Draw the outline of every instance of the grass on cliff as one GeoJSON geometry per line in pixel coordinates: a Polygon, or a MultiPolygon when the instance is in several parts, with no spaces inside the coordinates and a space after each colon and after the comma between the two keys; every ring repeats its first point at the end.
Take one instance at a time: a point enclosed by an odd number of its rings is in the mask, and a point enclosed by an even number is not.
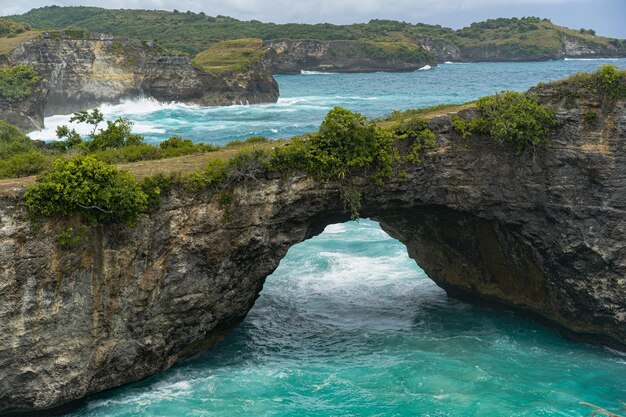
{"type": "Polygon", "coordinates": [[[27,32],[21,33],[11,37],[0,37],[0,55],[7,55],[14,49],[19,45],[27,41],[41,36],[41,33],[37,31],[31,31],[27,32]]]}
{"type": "Polygon", "coordinates": [[[250,38],[224,41],[216,43],[198,54],[192,61],[195,66],[206,72],[217,74],[229,72],[242,72],[248,70],[259,60],[265,55],[262,40],[250,38]]]}

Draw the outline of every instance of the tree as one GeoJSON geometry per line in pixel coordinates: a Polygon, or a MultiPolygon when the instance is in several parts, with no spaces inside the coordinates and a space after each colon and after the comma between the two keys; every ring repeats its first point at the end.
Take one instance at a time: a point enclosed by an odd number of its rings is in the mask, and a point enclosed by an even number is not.
{"type": "Polygon", "coordinates": [[[70,118],[70,122],[86,123],[93,126],[90,135],[91,141],[84,141],[76,131],[75,129],[69,129],[66,125],[58,126],[56,130],[57,137],[64,140],[56,145],[64,150],[76,147],[84,143],[88,150],[93,151],[139,145],[143,143],[143,138],[138,135],[132,134],[132,122],[125,118],[119,118],[114,121],[106,121],[106,128],[98,130],[98,126],[104,119],[103,115],[97,108],[90,111],[83,111],[77,112],[70,118]]]}

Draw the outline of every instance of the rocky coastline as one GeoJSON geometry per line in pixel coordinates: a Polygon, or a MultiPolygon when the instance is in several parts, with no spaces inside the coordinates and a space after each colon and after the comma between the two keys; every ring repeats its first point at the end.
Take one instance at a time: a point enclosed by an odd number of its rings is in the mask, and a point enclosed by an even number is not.
{"type": "MultiPolygon", "coordinates": [[[[345,182],[319,182],[297,171],[288,175],[265,175],[217,189],[209,188],[195,193],[178,188],[155,210],[143,215],[135,228],[116,225],[88,228],[82,245],[71,249],[62,248],[55,237],[69,226],[79,227],[75,220],[51,219],[36,225],[30,222],[22,205],[20,188],[1,194],[0,208],[0,415],[40,411],[57,407],[101,391],[145,378],[217,343],[246,316],[261,291],[266,277],[274,271],[291,246],[322,232],[326,225],[349,220],[351,215],[344,203],[345,182]]],[[[351,176],[349,185],[362,196],[360,215],[377,220],[388,233],[405,244],[409,254],[449,296],[527,311],[559,326],[582,339],[626,349],[626,249],[624,245],[626,198],[626,103],[622,100],[584,96],[572,102],[557,83],[535,89],[540,100],[556,107],[559,124],[548,145],[518,156],[510,146],[484,138],[465,139],[453,129],[451,113],[430,118],[427,125],[435,133],[436,147],[424,153],[421,160],[381,186],[373,185],[367,173],[351,176]],[[597,114],[592,124],[584,115],[597,114]]],[[[457,115],[468,120],[476,116],[476,109],[464,109],[457,115]]]]}

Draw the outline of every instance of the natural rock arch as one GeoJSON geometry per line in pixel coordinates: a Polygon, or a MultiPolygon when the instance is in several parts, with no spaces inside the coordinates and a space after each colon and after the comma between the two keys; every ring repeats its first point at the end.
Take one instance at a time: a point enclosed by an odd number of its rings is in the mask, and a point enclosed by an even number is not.
{"type": "Polygon", "coordinates": [[[592,130],[584,126],[581,108],[559,111],[562,124],[549,147],[519,156],[509,147],[484,139],[464,140],[452,131],[448,115],[429,120],[430,128],[437,133],[438,147],[384,186],[372,186],[367,175],[351,177],[349,182],[322,184],[303,174],[262,178],[222,189],[197,192],[175,191],[157,210],[145,215],[134,229],[106,227],[89,231],[85,243],[71,250],[60,249],[55,236],[72,222],[50,221],[35,231],[25,219],[18,197],[3,196],[0,210],[0,413],[48,409],[108,388],[139,380],[215,343],[244,318],[260,292],[265,279],[277,266],[291,246],[321,232],[326,225],[349,220],[350,214],[343,203],[346,191],[361,193],[360,215],[378,220],[385,231],[405,244],[409,253],[436,283],[454,297],[500,303],[530,311],[579,335],[620,347],[626,346],[626,249],[624,245],[626,194],[626,110],[618,104],[592,130]]]}

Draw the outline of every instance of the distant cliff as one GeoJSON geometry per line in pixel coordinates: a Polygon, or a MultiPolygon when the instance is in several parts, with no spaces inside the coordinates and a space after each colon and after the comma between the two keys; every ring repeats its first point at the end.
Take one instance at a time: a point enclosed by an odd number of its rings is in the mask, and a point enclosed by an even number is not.
{"type": "Polygon", "coordinates": [[[448,61],[459,62],[508,61],[530,61],[553,60],[570,58],[626,57],[626,49],[622,50],[611,44],[589,42],[576,36],[562,35],[558,44],[545,47],[520,43],[483,42],[479,43],[461,43],[425,37],[415,38],[412,42],[402,41],[308,40],[275,40],[265,41],[265,45],[269,50],[268,56],[273,74],[299,74],[302,70],[309,71],[336,72],[414,71],[428,65],[432,66],[448,61]]]}
{"type": "Polygon", "coordinates": [[[309,71],[336,72],[364,72],[387,71],[414,71],[426,65],[436,65],[437,61],[436,55],[413,43],[398,41],[394,42],[384,41],[354,41],[350,40],[332,41],[308,40],[280,40],[278,41],[266,41],[265,46],[269,51],[268,56],[273,73],[299,74],[302,70],[309,71]]]}
{"type": "MultiPolygon", "coordinates": [[[[261,291],[265,278],[275,270],[290,247],[321,232],[326,225],[349,220],[351,213],[344,202],[346,185],[361,196],[360,216],[376,219],[388,233],[405,244],[409,254],[448,295],[468,300],[499,304],[527,311],[558,325],[577,337],[626,349],[626,216],[626,104],[623,98],[585,94],[559,82],[534,89],[542,102],[554,105],[559,124],[546,145],[520,155],[510,146],[482,136],[463,138],[453,127],[453,114],[440,114],[427,120],[437,145],[382,186],[371,183],[371,172],[357,172],[342,181],[319,182],[301,172],[257,172],[230,183],[193,192],[178,188],[156,209],[143,215],[135,228],[112,225],[86,229],[83,243],[71,249],[63,248],[57,236],[69,227],[80,227],[76,220],[50,219],[38,224],[30,223],[21,204],[20,179],[12,185],[18,190],[3,190],[0,205],[0,413],[41,410],[60,405],[99,391],[142,379],[218,342],[244,319],[261,291]]],[[[479,115],[471,106],[457,114],[470,121],[479,115]]]]}
{"type": "Polygon", "coordinates": [[[42,79],[30,97],[17,103],[1,102],[0,116],[28,131],[42,128],[45,115],[66,114],[96,106],[106,102],[116,102],[122,99],[141,96],[153,98],[160,101],[174,101],[206,105],[225,105],[245,103],[275,102],[278,97],[278,86],[271,74],[269,63],[260,59],[244,70],[215,74],[196,67],[186,55],[169,52],[151,42],[145,42],[80,31],[45,32],[16,45],[1,58],[8,65],[24,64],[32,67],[39,73],[42,79]]]}
{"type": "Polygon", "coordinates": [[[225,16],[208,16],[203,13],[181,13],[155,10],[107,9],[92,7],[66,7],[50,6],[35,9],[11,18],[31,25],[36,29],[61,29],[72,27],[117,35],[153,39],[168,48],[185,51],[194,56],[219,41],[246,38],[262,39],[275,53],[271,63],[274,73],[297,73],[302,70],[354,72],[361,71],[406,71],[447,61],[473,62],[478,61],[531,61],[577,57],[626,57],[626,40],[597,36],[592,29],[573,29],[557,25],[549,20],[536,17],[488,19],[457,30],[436,25],[375,19],[367,23],[345,25],[321,24],[279,24],[239,20],[225,16]],[[172,27],[176,27],[176,35],[172,35],[172,27]]]}

